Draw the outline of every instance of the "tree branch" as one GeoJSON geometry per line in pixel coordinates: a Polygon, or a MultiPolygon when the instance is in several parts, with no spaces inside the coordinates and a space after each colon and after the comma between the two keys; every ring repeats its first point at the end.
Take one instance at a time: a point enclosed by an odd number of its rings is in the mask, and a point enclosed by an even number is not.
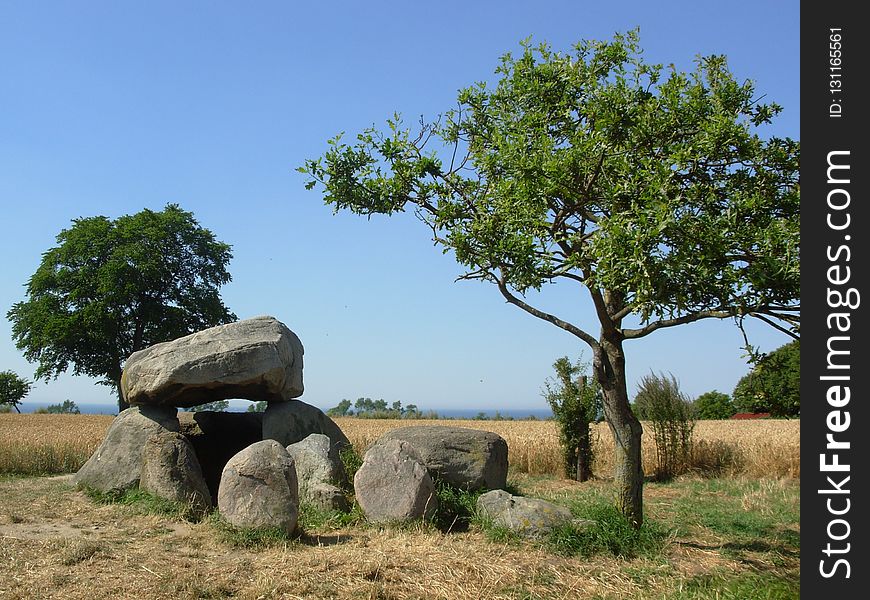
{"type": "Polygon", "coordinates": [[[729,308],[724,309],[712,310],[703,310],[679,317],[670,319],[664,319],[650,323],[643,327],[638,329],[628,329],[622,330],[623,336],[627,339],[634,339],[644,337],[659,329],[671,327],[689,323],[708,318],[727,318],[736,316],[738,313],[737,309],[729,308]]]}
{"type": "Polygon", "coordinates": [[[775,329],[789,336],[794,339],[799,340],[801,335],[794,333],[796,332],[791,331],[760,314],[753,313],[749,315],[760,320],[769,325],[775,329]]]}
{"type": "Polygon", "coordinates": [[[508,289],[503,274],[496,280],[499,290],[508,302],[520,308],[534,316],[557,326],[565,330],[579,338],[585,342],[595,351],[599,345],[596,339],[592,336],[578,327],[555,316],[540,310],[528,304],[513,294],[508,289]]]}

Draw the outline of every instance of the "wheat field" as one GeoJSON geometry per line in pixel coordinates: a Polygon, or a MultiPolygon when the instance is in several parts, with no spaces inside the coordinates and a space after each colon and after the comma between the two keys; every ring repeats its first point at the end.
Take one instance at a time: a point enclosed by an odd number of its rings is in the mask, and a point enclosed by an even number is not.
{"type": "MultiPolygon", "coordinates": [[[[725,420],[721,421],[699,421],[695,427],[693,465],[700,471],[752,477],[800,478],[800,420],[725,420]]],[[[113,416],[95,415],[0,414],[0,474],[50,474],[74,472],[86,461],[102,440],[113,416]]],[[[438,425],[466,427],[491,431],[501,435],[508,442],[510,467],[513,471],[535,475],[564,475],[556,425],[553,421],[433,420],[383,420],[342,417],[335,420],[361,454],[385,432],[395,427],[415,425],[438,425]]],[[[612,438],[605,423],[594,425],[593,435],[595,455],[594,470],[598,477],[609,477],[612,471],[612,438]]],[[[644,472],[654,472],[655,460],[654,441],[650,433],[645,433],[643,440],[644,472]]]]}

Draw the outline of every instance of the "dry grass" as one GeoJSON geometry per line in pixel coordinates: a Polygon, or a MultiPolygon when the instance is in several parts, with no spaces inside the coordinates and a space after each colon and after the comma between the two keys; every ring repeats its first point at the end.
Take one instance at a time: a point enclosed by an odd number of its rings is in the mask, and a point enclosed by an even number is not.
{"type": "MultiPolygon", "coordinates": [[[[800,421],[758,420],[754,421],[699,421],[695,430],[696,447],[693,462],[698,473],[716,475],[743,475],[753,477],[800,477],[800,421]]],[[[0,473],[41,474],[73,472],[83,464],[101,441],[113,417],[100,415],[64,415],[0,414],[0,473]]],[[[343,417],[335,420],[357,449],[363,451],[388,430],[399,426],[436,424],[476,428],[495,432],[505,438],[509,447],[511,470],[520,473],[563,476],[556,425],[551,421],[405,420],[380,420],[343,417]]],[[[594,431],[596,457],[595,470],[599,476],[608,476],[612,471],[612,438],[606,424],[597,424],[594,431]]],[[[655,450],[653,436],[645,433],[643,439],[644,471],[652,474],[655,464],[655,450]]]]}
{"type": "MultiPolygon", "coordinates": [[[[519,545],[490,542],[479,532],[442,534],[436,531],[363,527],[313,532],[299,542],[256,549],[236,547],[222,541],[209,521],[193,524],[139,512],[132,506],[94,504],[62,478],[0,480],[0,598],[23,598],[235,598],[254,600],[307,598],[436,599],[486,598],[493,599],[637,598],[646,600],[677,597],[676,591],[700,577],[740,577],[763,569],[794,578],[799,571],[798,556],[750,551],[736,556],[726,548],[733,537],[724,537],[713,545],[694,537],[671,541],[661,556],[648,559],[620,559],[604,556],[585,558],[559,556],[530,544],[519,545]]],[[[520,476],[517,481],[529,495],[556,496],[592,492],[607,485],[603,482],[581,484],[520,476]]],[[[651,486],[647,499],[652,512],[667,516],[676,502],[694,502],[691,482],[674,486],[651,486]]],[[[748,490],[743,501],[748,510],[771,494],[797,496],[796,482],[773,483],[763,487],[733,483],[734,490],[748,490]]]]}

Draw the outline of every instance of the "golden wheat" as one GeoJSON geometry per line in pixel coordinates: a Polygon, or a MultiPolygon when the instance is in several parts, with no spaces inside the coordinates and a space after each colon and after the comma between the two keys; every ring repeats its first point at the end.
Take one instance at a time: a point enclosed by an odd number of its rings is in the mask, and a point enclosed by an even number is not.
{"type": "MultiPolygon", "coordinates": [[[[692,464],[699,470],[723,475],[744,475],[754,477],[800,477],[800,422],[777,420],[727,421],[699,421],[695,429],[695,453],[692,464]]],[[[77,470],[99,445],[113,417],[102,415],[66,415],[0,414],[0,473],[39,474],[71,472],[77,470]]],[[[409,420],[384,420],[343,417],[335,419],[355,447],[362,453],[385,432],[396,427],[414,425],[443,425],[467,427],[492,431],[502,436],[508,442],[511,470],[534,475],[564,475],[556,425],[553,421],[409,420]]],[[[596,475],[607,477],[612,473],[613,438],[604,423],[593,427],[596,475]]],[[[655,465],[655,447],[652,435],[645,432],[643,439],[644,472],[653,473],[655,465]]]]}
{"type": "MultiPolygon", "coordinates": [[[[800,477],[800,422],[783,420],[721,420],[697,422],[694,434],[696,453],[692,461],[698,470],[726,475],[741,474],[754,477],[800,477]]],[[[435,421],[429,420],[382,420],[345,417],[335,419],[355,447],[362,452],[390,428],[412,425],[447,425],[487,430],[500,434],[508,443],[511,469],[534,475],[544,474],[564,476],[557,427],[554,421],[514,421],[468,420],[435,421]]],[[[592,436],[595,455],[594,470],[599,476],[609,476],[613,469],[613,441],[608,427],[604,422],[593,426],[592,436]]],[[[651,433],[651,427],[646,427],[642,442],[644,471],[651,474],[655,469],[655,441],[651,433]]]]}
{"type": "Polygon", "coordinates": [[[104,415],[4,414],[0,414],[0,473],[41,475],[74,472],[81,466],[100,444],[113,417],[104,415]]]}

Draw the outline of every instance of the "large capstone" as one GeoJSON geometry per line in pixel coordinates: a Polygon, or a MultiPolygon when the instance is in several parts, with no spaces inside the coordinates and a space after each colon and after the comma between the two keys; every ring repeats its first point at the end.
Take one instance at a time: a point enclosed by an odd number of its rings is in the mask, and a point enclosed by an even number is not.
{"type": "Polygon", "coordinates": [[[329,437],[332,445],[338,450],[350,446],[348,439],[335,422],[319,409],[299,400],[293,400],[286,402],[274,402],[268,404],[263,417],[263,428],[262,435],[263,439],[273,439],[285,446],[299,442],[313,433],[323,434],[329,437]]]}
{"type": "Polygon", "coordinates": [[[167,432],[179,432],[179,425],[176,408],[143,406],[144,407],[132,407],[121,412],[112,422],[101,445],[72,478],[77,486],[92,488],[103,492],[124,490],[135,487],[139,484],[142,468],[143,447],[152,435],[167,432]]]}
{"type": "Polygon", "coordinates": [[[121,387],[124,398],[130,405],[152,405],[190,407],[217,400],[233,398],[272,401],[283,401],[300,396],[303,392],[303,347],[298,337],[283,324],[272,317],[258,317],[208,329],[168,342],[157,344],[132,354],[127,361],[122,374],[121,387]]]}
{"type": "Polygon", "coordinates": [[[401,440],[410,444],[419,454],[423,463],[432,476],[452,486],[470,490],[500,489],[505,487],[508,467],[508,445],[502,437],[492,432],[468,428],[433,426],[414,426],[397,428],[387,432],[378,440],[377,445],[392,440],[401,440]]]}
{"type": "Polygon", "coordinates": [[[431,518],[438,506],[434,483],[415,450],[411,445],[400,440],[391,440],[383,444],[377,444],[366,452],[363,463],[354,476],[354,487],[356,499],[367,519],[373,522],[404,522],[414,520],[431,518]]]}
{"type": "Polygon", "coordinates": [[[290,534],[295,530],[298,516],[298,487],[294,461],[283,446],[273,440],[263,440],[252,445],[232,457],[223,470],[218,495],[218,509],[222,516],[232,525],[243,528],[279,528],[290,534]]]}
{"type": "Polygon", "coordinates": [[[211,508],[212,500],[195,453],[190,441],[180,433],[168,431],[152,434],[145,443],[142,453],[142,471],[139,485],[140,489],[166,499],[188,506],[193,513],[203,514],[211,508]]]}

